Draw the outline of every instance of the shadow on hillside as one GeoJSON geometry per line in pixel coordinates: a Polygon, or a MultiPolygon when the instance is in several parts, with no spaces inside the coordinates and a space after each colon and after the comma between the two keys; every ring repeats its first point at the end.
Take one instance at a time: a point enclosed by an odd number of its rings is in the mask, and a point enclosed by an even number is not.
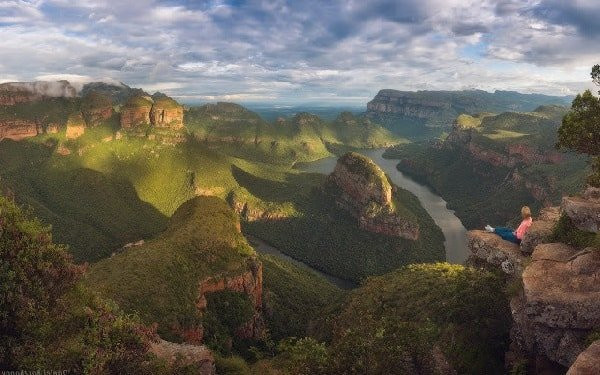
{"type": "Polygon", "coordinates": [[[232,164],[231,168],[232,174],[238,184],[243,187],[254,196],[262,200],[267,201],[280,203],[285,202],[290,202],[299,203],[305,200],[306,196],[312,189],[321,185],[324,179],[322,175],[315,173],[308,173],[300,174],[288,173],[285,177],[285,181],[280,181],[272,180],[256,176],[232,164]]]}

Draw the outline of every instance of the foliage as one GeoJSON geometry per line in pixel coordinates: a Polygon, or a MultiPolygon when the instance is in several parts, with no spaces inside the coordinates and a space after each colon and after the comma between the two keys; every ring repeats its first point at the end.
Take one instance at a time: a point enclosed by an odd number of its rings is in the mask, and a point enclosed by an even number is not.
{"type": "Polygon", "coordinates": [[[567,215],[562,215],[554,227],[552,236],[550,240],[552,242],[559,242],[567,244],[580,249],[588,247],[593,247],[600,248],[600,234],[585,231],[578,229],[567,215]]]}
{"type": "MultiPolygon", "coordinates": [[[[561,126],[558,131],[558,140],[557,147],[565,148],[596,157],[593,172],[588,181],[591,185],[600,186],[600,125],[600,99],[592,94],[590,90],[586,90],[585,92],[576,96],[572,103],[571,110],[564,118],[561,126]]],[[[595,65],[592,69],[591,75],[593,81],[600,86],[600,65],[595,65]]]]}
{"type": "Polygon", "coordinates": [[[148,352],[149,341],[154,338],[153,332],[139,323],[136,318],[122,314],[116,306],[99,298],[78,283],[84,269],[73,264],[64,246],[54,244],[49,229],[7,199],[0,196],[0,283],[2,290],[0,301],[0,369],[21,369],[54,368],[67,369],[75,373],[152,373],[159,368],[148,352]]]}
{"type": "Polygon", "coordinates": [[[420,182],[426,184],[443,197],[468,229],[477,228],[489,224],[503,225],[517,220],[520,206],[529,205],[535,210],[541,207],[541,200],[558,203],[563,194],[575,193],[583,187],[586,171],[586,159],[573,154],[563,154],[559,162],[530,162],[519,161],[519,155],[509,155],[508,148],[514,145],[525,145],[527,152],[543,155],[553,152],[553,146],[557,139],[556,132],[560,125],[560,121],[566,110],[556,106],[546,106],[529,113],[505,113],[498,115],[486,115],[477,129],[457,130],[441,144],[409,144],[388,149],[384,157],[399,159],[398,169],[420,182]],[[493,165],[474,156],[470,147],[481,149],[481,153],[496,155],[500,158],[516,160],[516,165],[493,165]]]}
{"type": "Polygon", "coordinates": [[[263,264],[264,270],[263,278],[265,319],[272,339],[280,340],[288,336],[296,336],[301,337],[308,334],[310,324],[322,318],[326,310],[339,303],[344,295],[342,291],[320,276],[314,273],[275,256],[261,254],[260,258],[263,264]]]}
{"type": "Polygon", "coordinates": [[[239,292],[225,290],[208,294],[206,297],[207,301],[207,310],[202,317],[204,329],[204,341],[213,349],[221,353],[227,353],[231,349],[230,344],[231,340],[235,335],[236,330],[242,326],[250,320],[254,314],[254,307],[246,294],[239,292]]]}
{"type": "Polygon", "coordinates": [[[237,228],[239,220],[223,200],[215,197],[197,197],[183,204],[171,218],[168,228],[159,236],[143,245],[125,250],[93,265],[87,280],[88,285],[102,294],[116,300],[125,311],[138,313],[142,320],[149,324],[157,322],[159,333],[166,338],[178,339],[184,330],[197,328],[201,323],[201,317],[195,303],[198,299],[198,282],[214,275],[224,278],[248,271],[248,262],[256,255],[237,228]]]}
{"type": "Polygon", "coordinates": [[[462,374],[501,373],[504,352],[508,341],[508,332],[511,321],[501,278],[489,272],[461,266],[440,263],[432,264],[411,265],[379,277],[369,278],[364,286],[354,291],[345,304],[343,311],[336,318],[333,341],[330,350],[335,373],[361,374],[412,373],[433,373],[431,356],[433,350],[440,349],[457,372],[462,374]]]}
{"type": "Polygon", "coordinates": [[[420,204],[416,197],[403,189],[398,189],[394,198],[396,202],[402,202],[403,208],[413,213],[420,228],[420,238],[416,241],[377,234],[360,229],[355,218],[335,204],[335,200],[319,187],[308,192],[306,196],[297,197],[296,205],[299,215],[271,221],[253,221],[242,224],[245,231],[268,242],[285,253],[331,275],[357,282],[370,275],[378,275],[409,263],[438,261],[444,258],[443,234],[420,204]]]}
{"type": "Polygon", "coordinates": [[[330,360],[329,352],[325,344],[319,342],[312,338],[308,337],[301,338],[289,337],[279,343],[277,348],[279,353],[277,360],[277,364],[291,373],[299,375],[310,375],[329,374],[328,368],[330,360]]]}
{"type": "Polygon", "coordinates": [[[215,358],[215,364],[217,373],[221,375],[250,375],[251,371],[249,366],[243,358],[236,356],[224,357],[217,355],[215,358]]]}

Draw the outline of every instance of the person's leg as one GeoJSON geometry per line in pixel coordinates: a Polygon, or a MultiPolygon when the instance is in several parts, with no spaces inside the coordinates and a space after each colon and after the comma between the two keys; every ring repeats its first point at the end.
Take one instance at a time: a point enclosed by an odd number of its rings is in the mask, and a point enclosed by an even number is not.
{"type": "Polygon", "coordinates": [[[497,235],[508,234],[513,233],[514,230],[512,228],[502,227],[498,227],[494,228],[494,233],[499,234],[497,235]]]}
{"type": "Polygon", "coordinates": [[[508,228],[496,228],[494,232],[498,235],[504,240],[515,243],[519,244],[520,242],[517,238],[512,229],[508,228]]]}

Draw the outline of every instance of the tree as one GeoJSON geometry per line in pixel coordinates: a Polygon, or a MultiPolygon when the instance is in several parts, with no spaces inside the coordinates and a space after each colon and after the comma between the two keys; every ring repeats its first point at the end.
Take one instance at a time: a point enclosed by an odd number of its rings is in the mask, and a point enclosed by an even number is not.
{"type": "MultiPolygon", "coordinates": [[[[592,156],[594,159],[592,167],[593,172],[588,181],[589,185],[600,186],[600,98],[594,96],[590,90],[586,90],[585,92],[576,96],[572,103],[571,111],[563,118],[562,124],[558,131],[558,140],[557,147],[572,150],[592,156]]],[[[591,76],[594,83],[600,85],[600,65],[595,65],[592,69],[591,76]]]]}

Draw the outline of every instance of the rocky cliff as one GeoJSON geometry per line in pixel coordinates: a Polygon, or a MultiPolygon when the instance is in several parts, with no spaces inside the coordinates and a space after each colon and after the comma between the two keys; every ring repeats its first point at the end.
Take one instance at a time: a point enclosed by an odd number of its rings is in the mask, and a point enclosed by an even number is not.
{"type": "Polygon", "coordinates": [[[28,120],[12,119],[14,120],[0,120],[0,140],[4,139],[21,140],[25,138],[31,137],[35,136],[41,132],[41,126],[34,121],[28,120]]]}
{"type": "Polygon", "coordinates": [[[154,100],[149,116],[151,124],[156,127],[163,128],[179,129],[183,128],[183,107],[173,99],[167,97],[163,97],[158,99],[154,100]]]}
{"type": "Polygon", "coordinates": [[[555,237],[554,230],[560,225],[559,218],[561,214],[568,218],[580,230],[598,233],[595,222],[600,216],[600,204],[595,192],[592,188],[580,197],[564,197],[562,209],[555,207],[544,210],[525,236],[520,246],[502,240],[494,234],[474,230],[468,233],[472,264],[486,264],[493,267],[498,267],[508,274],[513,285],[522,285],[522,289],[510,301],[513,324],[511,331],[511,349],[507,356],[508,365],[515,364],[515,358],[524,357],[529,360],[530,373],[537,374],[544,373],[542,368],[552,368],[559,373],[572,366],[569,374],[588,374],[585,369],[600,365],[600,358],[591,358],[596,347],[591,347],[589,353],[584,352],[589,335],[600,328],[600,249],[592,247],[577,247],[557,242],[551,242],[555,237]]]}
{"type": "Polygon", "coordinates": [[[183,107],[174,100],[167,97],[162,97],[155,100],[148,96],[136,96],[129,99],[124,105],[121,110],[121,117],[120,121],[122,129],[134,129],[146,126],[151,125],[157,128],[165,128],[178,130],[183,128],[183,107]]]}
{"type": "Polygon", "coordinates": [[[136,96],[131,98],[125,103],[121,109],[120,118],[120,124],[123,129],[130,129],[140,127],[146,125],[150,125],[150,114],[153,102],[151,98],[147,96],[136,96]]]}
{"type": "Polygon", "coordinates": [[[359,226],[368,231],[415,240],[419,239],[419,227],[415,220],[399,212],[399,202],[394,201],[394,187],[385,174],[375,163],[368,158],[357,153],[352,152],[346,154],[339,159],[334,170],[328,177],[328,190],[333,192],[338,206],[347,211],[358,220],[359,226]]]}
{"type": "Polygon", "coordinates": [[[446,91],[402,91],[386,89],[380,91],[367,105],[367,114],[376,118],[393,118],[391,128],[398,127],[393,122],[408,125],[412,120],[417,119],[421,126],[438,127],[450,127],[457,116],[464,113],[519,111],[531,111],[541,105],[555,104],[560,105],[567,105],[571,101],[566,97],[555,97],[540,95],[530,95],[504,91],[498,91],[491,93],[480,90],[446,91]]]}

